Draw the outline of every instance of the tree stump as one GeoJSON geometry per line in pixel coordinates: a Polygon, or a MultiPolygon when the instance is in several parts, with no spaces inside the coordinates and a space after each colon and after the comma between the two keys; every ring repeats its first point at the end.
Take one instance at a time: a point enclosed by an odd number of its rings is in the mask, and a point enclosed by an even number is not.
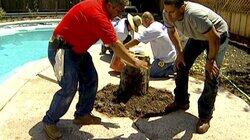
{"type": "MultiPolygon", "coordinates": [[[[134,95],[140,96],[145,94],[148,92],[149,78],[149,68],[148,70],[140,68],[136,68],[129,65],[126,65],[124,69],[122,70],[120,78],[120,83],[119,87],[117,91],[117,101],[120,102],[126,102],[134,95]]],[[[150,58],[147,56],[136,55],[136,56],[138,59],[146,61],[149,65],[150,61],[150,58]]]]}

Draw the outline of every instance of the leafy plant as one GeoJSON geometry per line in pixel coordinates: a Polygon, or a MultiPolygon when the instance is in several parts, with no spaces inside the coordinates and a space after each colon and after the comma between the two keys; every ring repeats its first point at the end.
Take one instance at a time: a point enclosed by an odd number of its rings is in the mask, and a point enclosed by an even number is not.
{"type": "Polygon", "coordinates": [[[38,0],[34,0],[33,3],[34,7],[34,11],[37,12],[38,12],[39,8],[38,2],[39,4],[38,0]]]}
{"type": "Polygon", "coordinates": [[[6,12],[0,7],[0,19],[1,19],[5,16],[6,12]]]}
{"type": "Polygon", "coordinates": [[[35,0],[31,3],[33,4],[27,3],[26,5],[26,9],[27,9],[30,16],[36,16],[39,10],[39,7],[38,2],[39,4],[38,0],[35,0]]]}

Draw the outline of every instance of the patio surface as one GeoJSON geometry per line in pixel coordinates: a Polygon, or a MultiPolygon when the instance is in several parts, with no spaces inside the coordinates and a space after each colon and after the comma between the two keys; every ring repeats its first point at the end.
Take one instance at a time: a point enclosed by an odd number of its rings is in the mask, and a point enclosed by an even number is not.
{"type": "MultiPolygon", "coordinates": [[[[245,140],[250,138],[250,109],[249,105],[239,98],[222,88],[219,90],[215,106],[214,117],[211,121],[211,127],[207,133],[201,135],[195,133],[195,125],[198,119],[197,102],[203,87],[203,82],[190,77],[189,90],[191,94],[190,99],[190,109],[185,112],[181,111],[176,112],[163,116],[145,119],[132,120],[128,118],[108,117],[96,111],[93,111],[94,114],[102,118],[102,125],[90,125],[80,127],[72,124],[73,115],[78,97],[76,96],[73,101],[68,112],[63,116],[58,124],[63,133],[63,139],[113,139],[131,139],[135,140],[154,139],[182,139],[187,140],[192,139],[197,140],[204,139],[208,140],[221,139],[226,140],[230,139],[235,140],[245,140]]],[[[54,92],[60,89],[58,85],[36,75],[39,74],[54,79],[52,68],[46,58],[26,64],[10,77],[7,81],[0,85],[0,140],[23,139],[32,139],[39,140],[46,139],[45,133],[43,132],[41,120],[48,108],[52,99],[54,92]]],[[[101,48],[100,44],[96,44],[89,49],[99,75],[99,90],[109,83],[115,84],[119,84],[119,79],[108,74],[110,70],[107,55],[99,55],[101,48]]],[[[175,85],[173,79],[166,80],[150,81],[150,86],[157,88],[165,89],[173,91],[175,85]]]]}

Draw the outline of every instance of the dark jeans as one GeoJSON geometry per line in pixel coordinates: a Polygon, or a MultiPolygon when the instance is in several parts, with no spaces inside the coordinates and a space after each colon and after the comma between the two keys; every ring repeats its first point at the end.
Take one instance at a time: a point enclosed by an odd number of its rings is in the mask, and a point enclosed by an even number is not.
{"type": "MultiPolygon", "coordinates": [[[[62,88],[55,93],[49,109],[43,119],[43,122],[50,124],[54,124],[58,122],[60,118],[66,113],[78,89],[79,95],[79,100],[76,106],[75,117],[82,116],[91,112],[93,108],[95,97],[97,92],[98,82],[98,76],[95,68],[93,64],[91,55],[88,52],[81,55],[75,53],[70,49],[70,47],[64,44],[63,48],[65,48],[64,65],[64,74],[61,81],[60,80],[59,84],[62,88]],[[79,83],[79,88],[77,87],[79,83]]],[[[48,49],[48,57],[50,62],[54,67],[55,61],[55,57],[57,49],[53,42],[50,42],[48,49]]]]}
{"type": "MultiPolygon", "coordinates": [[[[177,70],[177,76],[175,80],[176,86],[175,91],[174,89],[175,97],[175,102],[179,105],[189,104],[188,81],[189,71],[197,57],[205,50],[209,51],[208,50],[209,45],[207,41],[203,41],[191,39],[189,39],[184,49],[184,60],[187,66],[183,66],[177,70]]],[[[207,72],[205,72],[205,76],[204,87],[203,91],[199,99],[198,104],[199,118],[206,119],[211,119],[214,108],[215,99],[217,94],[219,81],[218,78],[220,77],[215,77],[212,79],[209,77],[207,72]]],[[[223,44],[220,45],[219,51],[216,58],[216,62],[218,66],[219,67],[220,67],[224,57],[228,44],[228,39],[226,39],[223,44]]]]}
{"type": "Polygon", "coordinates": [[[170,75],[175,73],[175,69],[174,62],[166,63],[165,64],[165,65],[161,67],[161,66],[158,65],[159,62],[163,60],[157,59],[155,59],[152,63],[150,70],[150,77],[155,78],[164,78],[169,76],[170,75]]]}

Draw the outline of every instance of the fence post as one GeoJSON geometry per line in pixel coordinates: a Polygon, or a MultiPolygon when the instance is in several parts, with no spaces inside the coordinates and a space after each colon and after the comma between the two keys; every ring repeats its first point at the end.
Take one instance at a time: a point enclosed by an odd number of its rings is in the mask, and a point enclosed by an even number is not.
{"type": "Polygon", "coordinates": [[[60,1],[56,0],[56,5],[55,3],[56,9],[56,18],[58,15],[57,16],[58,13],[58,4],[59,6],[58,2],[60,1]]]}

